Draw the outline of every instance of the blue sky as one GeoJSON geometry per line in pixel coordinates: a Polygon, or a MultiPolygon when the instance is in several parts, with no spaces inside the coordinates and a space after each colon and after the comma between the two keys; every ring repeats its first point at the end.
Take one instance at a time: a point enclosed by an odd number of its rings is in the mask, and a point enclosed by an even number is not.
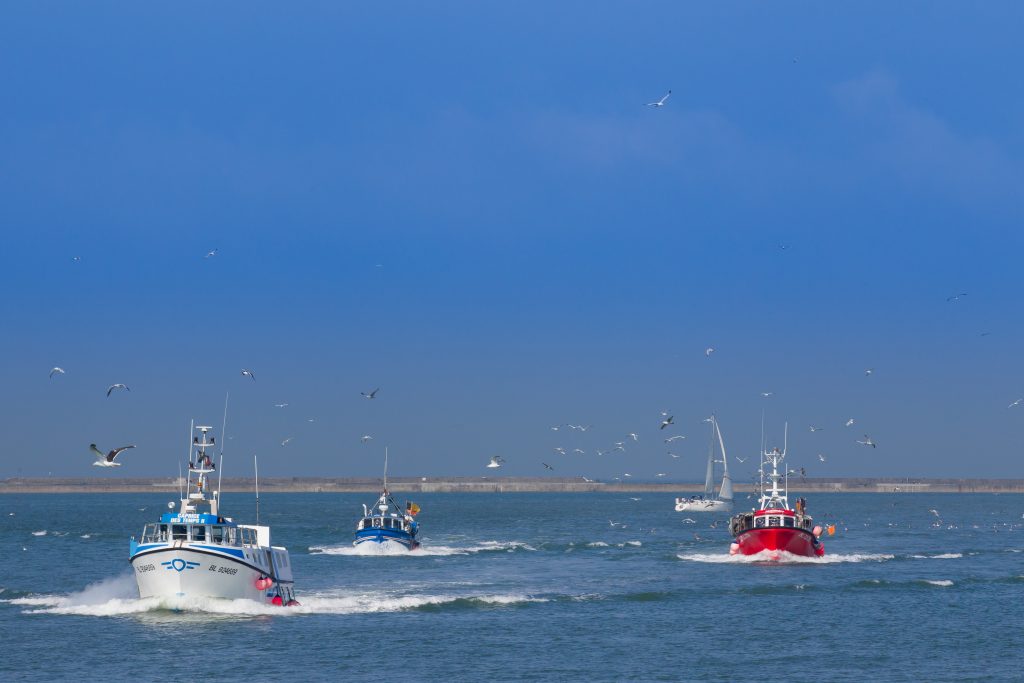
{"type": "Polygon", "coordinates": [[[1005,407],[1024,393],[1020,269],[1024,152],[1019,3],[860,4],[648,3],[411,3],[195,4],[168,8],[112,3],[75,6],[35,3],[7,9],[1,28],[0,283],[2,410],[9,442],[0,475],[175,475],[191,418],[219,424],[225,391],[231,393],[227,473],[247,474],[253,452],[267,475],[371,476],[379,471],[382,447],[390,444],[397,475],[483,475],[490,455],[506,457],[505,475],[544,475],[542,460],[566,476],[700,479],[706,444],[705,415],[717,411],[731,455],[757,454],[761,409],[777,432],[790,420],[792,463],[820,476],[1023,476],[1024,406],[1005,407]],[[139,444],[118,471],[91,468],[90,444],[139,444]],[[671,460],[657,426],[667,408],[686,438],[671,460]],[[596,456],[631,431],[640,435],[624,454],[596,456]],[[594,425],[586,434],[550,430],[565,423],[594,425]],[[132,392],[103,396],[113,382],[126,382],[132,392]],[[558,456],[554,447],[587,449],[585,456],[558,456]],[[673,90],[664,109],[644,106],[673,90]],[[867,432],[878,449],[855,444],[867,432]],[[359,396],[380,385],[374,402],[359,396]],[[47,380],[55,364],[68,374],[47,380]]]}

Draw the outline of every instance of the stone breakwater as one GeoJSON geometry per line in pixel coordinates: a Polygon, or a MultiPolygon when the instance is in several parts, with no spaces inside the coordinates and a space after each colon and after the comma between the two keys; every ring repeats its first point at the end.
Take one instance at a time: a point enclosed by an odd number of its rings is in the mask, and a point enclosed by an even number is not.
{"type": "MultiPolygon", "coordinates": [[[[703,484],[695,482],[646,482],[584,481],[578,478],[472,477],[440,477],[389,477],[389,488],[396,493],[439,493],[484,492],[505,493],[528,492],[642,492],[689,493],[703,491],[703,484]]],[[[1024,479],[1004,479],[808,478],[804,481],[790,480],[791,493],[818,492],[857,493],[1024,493],[1024,479]]],[[[42,478],[10,478],[0,480],[0,493],[108,493],[177,492],[180,484],[178,478],[64,478],[46,477],[42,478]]],[[[377,478],[289,477],[260,479],[260,491],[267,493],[377,493],[382,482],[377,478]]],[[[254,492],[256,487],[254,478],[224,478],[220,488],[226,493],[254,492]]],[[[748,493],[753,489],[750,485],[735,484],[737,493],[748,493]]]]}

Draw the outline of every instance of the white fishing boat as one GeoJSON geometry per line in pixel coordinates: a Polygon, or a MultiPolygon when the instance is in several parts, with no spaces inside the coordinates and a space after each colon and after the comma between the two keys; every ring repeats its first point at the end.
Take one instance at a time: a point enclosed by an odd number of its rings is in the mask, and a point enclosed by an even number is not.
{"type": "Polygon", "coordinates": [[[679,512],[727,512],[732,510],[733,489],[728,467],[726,452],[721,432],[716,418],[713,414],[707,421],[711,424],[712,430],[707,463],[705,489],[702,495],[676,498],[675,510],[679,512]],[[717,499],[714,495],[715,465],[720,462],[724,465],[721,483],[717,499]],[[716,459],[716,443],[721,453],[721,460],[716,459]]]}
{"type": "Polygon", "coordinates": [[[278,605],[296,605],[292,569],[288,552],[284,547],[271,545],[270,527],[258,525],[258,491],[257,496],[257,525],[244,525],[220,514],[220,490],[211,490],[210,475],[218,471],[207,449],[212,453],[215,443],[208,426],[192,426],[190,438],[188,470],[177,513],[172,500],[158,523],[145,524],[140,540],[131,537],[129,562],[133,566],[141,598],[157,597],[173,600],[200,598],[246,599],[278,605]]]}

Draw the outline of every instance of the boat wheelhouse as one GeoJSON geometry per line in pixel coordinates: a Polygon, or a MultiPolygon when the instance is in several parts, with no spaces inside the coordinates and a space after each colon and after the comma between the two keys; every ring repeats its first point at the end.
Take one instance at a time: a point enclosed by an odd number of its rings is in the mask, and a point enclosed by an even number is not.
{"type": "Polygon", "coordinates": [[[269,526],[236,524],[232,518],[220,514],[220,493],[210,487],[210,477],[217,469],[206,449],[215,445],[208,426],[195,426],[189,452],[189,468],[179,510],[174,512],[175,502],[167,504],[170,511],[162,514],[159,522],[146,524],[138,541],[133,536],[130,542],[129,561],[133,568],[141,597],[247,599],[281,605],[295,605],[293,575],[288,552],[284,547],[272,546],[269,526]]]}
{"type": "Polygon", "coordinates": [[[761,474],[759,507],[750,512],[738,514],[732,517],[729,528],[735,539],[730,547],[730,554],[754,555],[767,551],[771,553],[786,552],[799,556],[820,557],[824,555],[824,546],[819,540],[822,530],[806,512],[806,501],[802,498],[798,499],[794,508],[790,508],[788,500],[788,473],[778,471],[786,455],[786,446],[781,450],[774,448],[770,451],[762,448],[760,470],[761,474]]]}

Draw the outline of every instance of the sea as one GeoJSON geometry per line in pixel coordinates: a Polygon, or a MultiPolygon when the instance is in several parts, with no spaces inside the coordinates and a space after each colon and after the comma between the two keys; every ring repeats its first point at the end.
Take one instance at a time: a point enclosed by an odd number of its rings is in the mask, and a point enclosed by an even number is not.
{"type": "MultiPolygon", "coordinates": [[[[166,510],[166,494],[16,494],[0,496],[0,681],[250,681],[255,680],[518,681],[1024,681],[1024,496],[1004,494],[808,494],[808,512],[836,533],[825,537],[826,556],[819,559],[730,557],[726,514],[675,513],[673,498],[662,493],[419,494],[422,549],[393,555],[365,553],[352,547],[354,524],[374,496],[351,494],[273,494],[260,499],[260,522],[271,526],[274,544],[289,547],[301,607],[284,608],[247,601],[200,600],[177,604],[140,598],[127,560],[129,539],[166,510]]],[[[238,522],[253,523],[256,503],[252,494],[225,494],[222,509],[238,522]]],[[[735,508],[750,509],[754,502],[741,496],[735,508]]]]}

